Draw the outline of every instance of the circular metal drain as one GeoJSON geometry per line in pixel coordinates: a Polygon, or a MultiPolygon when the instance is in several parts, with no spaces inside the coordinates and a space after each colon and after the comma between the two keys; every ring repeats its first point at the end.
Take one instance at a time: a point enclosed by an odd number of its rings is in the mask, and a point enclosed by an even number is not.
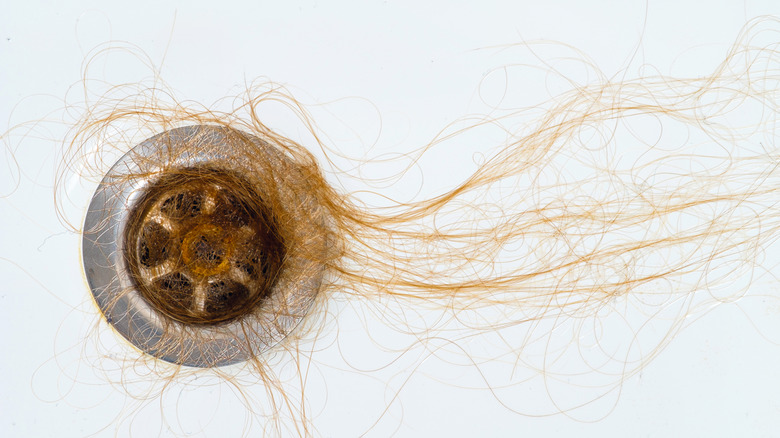
{"type": "Polygon", "coordinates": [[[145,194],[130,214],[125,236],[126,246],[126,260],[133,280],[141,295],[154,307],[172,319],[188,324],[214,324],[244,316],[268,295],[278,275],[285,252],[271,213],[262,202],[262,198],[239,176],[205,167],[169,171],[147,189],[145,194]],[[235,192],[239,188],[249,193],[235,192]]]}
{"type": "Polygon", "coordinates": [[[321,285],[329,245],[328,220],[309,187],[305,172],[279,151],[260,139],[230,128],[208,126],[192,126],[167,131],[145,141],[123,156],[108,172],[94,194],[85,219],[82,250],[85,273],[96,302],[109,323],[125,338],[144,352],[173,363],[199,367],[220,366],[247,360],[272,347],[287,336],[309,310],[321,285]]]}

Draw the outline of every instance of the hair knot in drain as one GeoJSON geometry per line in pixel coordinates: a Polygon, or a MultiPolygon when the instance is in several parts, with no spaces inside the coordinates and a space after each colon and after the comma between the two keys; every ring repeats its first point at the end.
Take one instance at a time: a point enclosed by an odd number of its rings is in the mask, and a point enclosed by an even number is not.
{"type": "Polygon", "coordinates": [[[199,125],[167,130],[137,145],[116,162],[103,179],[91,201],[84,224],[83,255],[85,272],[96,303],[108,322],[130,342],[146,353],[173,363],[202,367],[219,366],[251,359],[286,338],[310,310],[320,289],[329,261],[337,257],[328,213],[323,205],[309,165],[264,139],[228,127],[199,125]]]}
{"type": "Polygon", "coordinates": [[[208,168],[187,168],[168,172],[148,187],[130,215],[125,238],[127,244],[125,257],[134,283],[144,298],[154,307],[175,320],[191,324],[215,324],[243,316],[269,295],[278,277],[285,251],[272,213],[244,179],[228,171],[208,168]]]}

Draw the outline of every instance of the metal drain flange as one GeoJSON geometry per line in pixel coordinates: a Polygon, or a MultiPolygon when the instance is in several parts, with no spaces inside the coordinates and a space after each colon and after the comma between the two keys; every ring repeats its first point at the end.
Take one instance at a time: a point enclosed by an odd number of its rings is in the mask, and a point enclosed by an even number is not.
{"type": "Polygon", "coordinates": [[[262,139],[231,128],[197,125],[165,131],[139,144],[116,162],[103,179],[93,197],[84,220],[82,249],[85,274],[95,300],[108,322],[127,340],[144,352],[172,363],[200,367],[223,366],[255,357],[283,340],[308,312],[321,286],[328,246],[327,218],[307,187],[306,174],[294,162],[262,139]]]}

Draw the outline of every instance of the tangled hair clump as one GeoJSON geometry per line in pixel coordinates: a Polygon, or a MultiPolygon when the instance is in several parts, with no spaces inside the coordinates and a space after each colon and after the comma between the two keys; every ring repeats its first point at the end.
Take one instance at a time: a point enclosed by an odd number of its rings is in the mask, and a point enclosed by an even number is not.
{"type": "Polygon", "coordinates": [[[307,369],[302,363],[303,343],[324,333],[328,304],[334,300],[362,300],[371,316],[437,353],[450,348],[475,368],[488,367],[493,359],[467,341],[483,335],[505,348],[510,370],[496,381],[487,373],[480,373],[497,398],[525,380],[522,369],[543,378],[550,403],[509,409],[536,415],[574,411],[617,390],[625,378],[640,370],[697,314],[747,295],[749,284],[774,275],[778,262],[763,257],[780,235],[777,201],[780,188],[780,152],[777,146],[779,61],[776,19],[752,21],[713,73],[697,78],[674,78],[657,75],[616,81],[605,79],[578,85],[547,103],[541,116],[528,121],[528,112],[513,110],[461,127],[454,125],[414,154],[418,157],[471,130],[492,126],[506,133],[506,142],[462,182],[431,198],[371,208],[333,184],[311,151],[265,126],[256,108],[267,102],[280,103],[297,115],[322,152],[329,150],[304,107],[274,83],[254,86],[222,112],[173,98],[161,84],[116,87],[85,103],[86,109],[68,139],[60,178],[77,168],[85,176],[100,177],[119,158],[100,185],[83,230],[85,269],[104,269],[94,296],[109,322],[140,349],[173,363],[163,366],[153,360],[135,362],[135,369],[146,367],[166,382],[181,376],[184,364],[206,367],[245,394],[247,375],[262,384],[271,406],[266,412],[247,400],[249,416],[270,419],[262,427],[282,431],[280,412],[289,412],[295,434],[311,434],[305,400],[307,369]],[[573,386],[594,373],[604,378],[580,401],[555,396],[554,379],[573,386]],[[287,351],[294,362],[294,390],[286,386],[268,363],[274,351],[287,351]],[[198,272],[207,284],[226,272],[234,272],[243,287],[218,286],[211,296],[192,285],[198,272]],[[255,252],[254,272],[266,270],[262,278],[239,272],[244,260],[225,255],[255,252]],[[240,207],[220,216],[214,206],[232,197],[240,207]],[[185,216],[192,212],[224,226],[205,228],[185,216]],[[244,374],[214,367],[242,361],[244,374]],[[125,217],[141,218],[138,227],[123,228],[125,217]],[[605,334],[617,335],[620,341],[606,346],[605,334]],[[171,224],[171,217],[184,217],[180,228],[171,224]],[[239,239],[242,229],[255,239],[239,239]],[[637,134],[640,124],[650,135],[637,134]]]}

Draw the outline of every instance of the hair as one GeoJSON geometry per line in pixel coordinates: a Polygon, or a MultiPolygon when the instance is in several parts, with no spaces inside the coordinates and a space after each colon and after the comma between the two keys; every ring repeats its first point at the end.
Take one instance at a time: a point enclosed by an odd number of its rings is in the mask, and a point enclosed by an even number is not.
{"type": "MultiPolygon", "coordinates": [[[[68,195],[63,182],[75,173],[96,184],[117,158],[145,139],[176,128],[206,124],[259,139],[284,157],[274,161],[256,142],[243,141],[239,157],[215,155],[211,165],[229,170],[241,161],[245,177],[230,180],[243,197],[256,201],[287,250],[305,250],[312,234],[328,239],[328,251],[307,253],[311,265],[324,268],[325,277],[301,323],[270,351],[259,352],[240,364],[227,367],[191,368],[163,361],[123,345],[112,347],[102,341],[110,326],[101,317],[92,328],[95,365],[141,404],[123,408],[121,420],[173,391],[179,400],[187,396],[187,385],[217,384],[232,387],[247,409],[243,432],[259,427],[267,433],[316,435],[307,383],[319,350],[337,342],[338,316],[354,305],[383,363],[375,367],[344,356],[349,368],[366,370],[403,360],[413,373],[420,362],[405,354],[410,351],[478,369],[484,387],[509,409],[528,415],[565,414],[577,417],[578,410],[618,393],[623,380],[641,370],[692,320],[720,303],[734,302],[772,276],[778,262],[764,256],[780,235],[780,217],[777,213],[780,156],[776,147],[779,83],[776,19],[765,18],[749,22],[721,63],[707,76],[680,79],[655,74],[617,80],[605,78],[576,86],[539,107],[515,109],[454,124],[410,156],[416,159],[486,126],[505,135],[505,141],[463,181],[427,199],[371,201],[338,185],[340,175],[356,176],[330,160],[338,155],[307,111],[284,87],[268,81],[251,84],[243,94],[210,107],[177,98],[157,75],[148,83],[117,85],[96,98],[86,91],[82,102],[68,109],[83,108],[67,137],[58,175],[58,203],[68,195]],[[297,116],[315,144],[300,145],[265,125],[259,107],[279,103],[297,116]],[[547,398],[528,406],[513,405],[506,395],[535,376],[544,378],[547,398]],[[322,226],[303,234],[294,230],[308,225],[291,197],[278,194],[300,192],[327,217],[322,226]],[[559,385],[578,386],[588,379],[587,388],[571,401],[555,395],[559,385]],[[400,345],[382,337],[383,330],[405,335],[400,345]],[[488,372],[498,362],[506,365],[499,374],[488,372]],[[228,110],[213,109],[228,102],[228,110]]],[[[167,154],[158,154],[152,167],[200,181],[203,172],[170,167],[167,154]]],[[[160,190],[175,190],[180,178],[156,179],[160,190]]],[[[85,63],[84,86],[89,91],[89,65],[106,52],[99,50],[85,63]]],[[[290,264],[281,263],[281,275],[299,275],[290,264]]],[[[155,179],[156,172],[129,177],[155,179]]],[[[359,423],[368,430],[380,419],[359,423]]],[[[400,390],[402,383],[388,400],[388,409],[400,390]]],[[[211,321],[181,321],[196,326],[211,321]]]]}

